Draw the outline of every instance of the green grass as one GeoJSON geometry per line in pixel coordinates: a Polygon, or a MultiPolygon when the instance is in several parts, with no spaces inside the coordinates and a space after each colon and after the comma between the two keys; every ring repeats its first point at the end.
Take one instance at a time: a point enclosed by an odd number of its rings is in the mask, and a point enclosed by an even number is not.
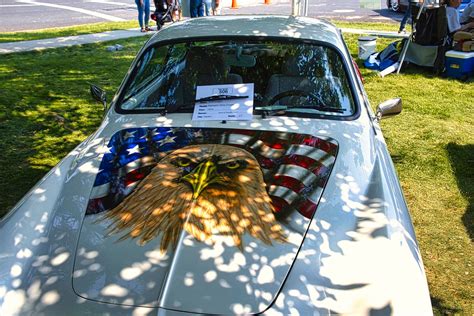
{"type": "MultiPolygon", "coordinates": [[[[474,96],[473,81],[466,83],[434,76],[429,70],[411,67],[404,68],[401,74],[379,78],[375,72],[361,68],[365,81],[365,86],[373,107],[388,98],[403,97],[405,109],[401,115],[382,121],[382,127],[410,209],[428,278],[435,315],[473,315],[473,252],[474,140],[474,96]]],[[[4,55],[0,67],[0,142],[2,146],[0,153],[0,179],[9,179],[0,181],[0,214],[5,213],[52,167],[81,141],[96,129],[101,120],[102,106],[92,101],[88,91],[88,83],[95,83],[105,88],[112,96],[145,38],[134,38],[116,42],[125,46],[124,50],[111,53],[104,50],[109,43],[97,44],[38,52],[4,55]]],[[[357,35],[349,35],[345,38],[354,57],[357,53],[357,35]]],[[[391,41],[378,39],[379,51],[391,41]]]]}
{"type": "Polygon", "coordinates": [[[118,22],[109,22],[89,24],[84,25],[40,30],[16,32],[12,32],[0,33],[0,43],[32,40],[36,40],[68,36],[73,36],[87,34],[98,33],[108,31],[134,28],[138,28],[138,22],[135,20],[132,21],[118,22]]]}
{"type": "MultiPolygon", "coordinates": [[[[400,75],[390,75],[381,79],[376,73],[360,67],[365,80],[365,87],[373,107],[389,98],[402,97],[404,110],[401,115],[382,121],[382,126],[391,156],[394,161],[412,217],[423,258],[435,312],[436,315],[472,315],[474,311],[472,302],[474,293],[473,263],[474,207],[474,87],[473,81],[465,83],[455,80],[441,78],[433,75],[431,71],[412,66],[403,68],[400,75]]],[[[346,40],[354,57],[357,50],[357,35],[346,35],[346,40]]],[[[392,41],[378,39],[378,51],[392,41]]]]}
{"type": "Polygon", "coordinates": [[[347,21],[343,21],[331,20],[331,22],[340,28],[364,29],[368,30],[387,31],[391,31],[395,32],[398,31],[398,30],[400,23],[396,22],[397,21],[377,22],[361,22],[353,21],[349,22],[347,21]]]}
{"type": "Polygon", "coordinates": [[[4,167],[0,167],[0,179],[10,179],[7,181],[0,181],[0,215],[13,205],[22,195],[54,165],[99,125],[102,114],[101,105],[92,101],[89,92],[89,83],[96,83],[104,87],[109,93],[109,98],[116,89],[141,45],[148,38],[136,38],[117,41],[126,49],[111,53],[104,48],[111,43],[105,43],[37,52],[3,55],[0,67],[0,140],[2,147],[0,154],[0,161],[4,167]]]}

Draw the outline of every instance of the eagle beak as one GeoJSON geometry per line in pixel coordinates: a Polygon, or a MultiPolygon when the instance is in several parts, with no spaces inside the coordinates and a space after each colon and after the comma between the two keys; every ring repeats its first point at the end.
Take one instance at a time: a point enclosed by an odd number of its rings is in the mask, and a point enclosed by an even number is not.
{"type": "Polygon", "coordinates": [[[193,191],[193,199],[196,199],[205,188],[212,183],[217,182],[219,178],[218,176],[216,164],[209,160],[208,160],[201,163],[193,170],[188,174],[181,178],[191,184],[193,191]]]}

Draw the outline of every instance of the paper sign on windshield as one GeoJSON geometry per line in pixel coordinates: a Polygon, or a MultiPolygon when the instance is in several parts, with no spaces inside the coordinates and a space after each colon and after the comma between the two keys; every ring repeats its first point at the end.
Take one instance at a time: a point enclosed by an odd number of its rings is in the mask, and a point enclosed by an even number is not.
{"type": "Polygon", "coordinates": [[[219,85],[197,86],[196,97],[196,103],[195,105],[192,120],[252,120],[253,112],[253,106],[254,86],[253,82],[248,84],[233,84],[219,85]]]}

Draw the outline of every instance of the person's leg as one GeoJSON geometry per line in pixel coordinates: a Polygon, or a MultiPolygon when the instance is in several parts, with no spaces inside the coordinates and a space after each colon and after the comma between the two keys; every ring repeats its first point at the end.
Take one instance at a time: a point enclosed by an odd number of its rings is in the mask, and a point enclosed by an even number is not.
{"type": "Polygon", "coordinates": [[[175,6],[173,12],[174,16],[174,20],[176,21],[180,21],[181,19],[181,11],[182,9],[181,4],[181,0],[175,0],[175,6]]]}
{"type": "Polygon", "coordinates": [[[150,9],[150,0],[143,0],[144,4],[144,21],[145,27],[147,31],[150,30],[149,27],[150,9]]]}
{"type": "Polygon", "coordinates": [[[204,4],[203,0],[197,0],[197,15],[200,17],[206,16],[204,14],[204,4]]]}
{"type": "Polygon", "coordinates": [[[143,7],[140,0],[135,0],[135,2],[137,6],[138,16],[138,20],[140,28],[142,29],[144,28],[143,21],[143,17],[142,19],[143,13],[143,7]]]}
{"type": "Polygon", "coordinates": [[[218,3],[217,4],[216,0],[212,0],[211,3],[212,11],[212,15],[217,15],[217,11],[218,3]]]}
{"type": "Polygon", "coordinates": [[[215,15],[219,15],[220,13],[220,0],[212,0],[212,14],[215,15]]]}
{"type": "Polygon", "coordinates": [[[407,9],[404,15],[400,24],[399,31],[400,32],[402,32],[404,30],[409,17],[410,17],[411,13],[411,7],[412,5],[411,0],[409,0],[407,9]]]}
{"type": "Polygon", "coordinates": [[[212,4],[212,0],[203,0],[204,8],[205,17],[206,16],[211,16],[212,4]]]}
{"type": "Polygon", "coordinates": [[[198,0],[190,0],[190,17],[193,18],[198,16],[197,9],[197,4],[198,0]]]}

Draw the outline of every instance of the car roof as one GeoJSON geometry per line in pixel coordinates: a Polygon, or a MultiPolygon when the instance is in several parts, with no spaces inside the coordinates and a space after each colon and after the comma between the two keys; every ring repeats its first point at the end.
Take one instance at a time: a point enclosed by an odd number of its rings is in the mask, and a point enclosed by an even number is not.
{"type": "Polygon", "coordinates": [[[328,22],[308,17],[288,16],[260,15],[240,15],[230,16],[217,16],[188,19],[184,21],[170,24],[155,35],[148,43],[151,44],[162,41],[174,40],[181,38],[210,37],[234,36],[253,37],[257,36],[296,39],[313,40],[330,43],[342,50],[344,46],[338,29],[332,24],[328,22]]]}

